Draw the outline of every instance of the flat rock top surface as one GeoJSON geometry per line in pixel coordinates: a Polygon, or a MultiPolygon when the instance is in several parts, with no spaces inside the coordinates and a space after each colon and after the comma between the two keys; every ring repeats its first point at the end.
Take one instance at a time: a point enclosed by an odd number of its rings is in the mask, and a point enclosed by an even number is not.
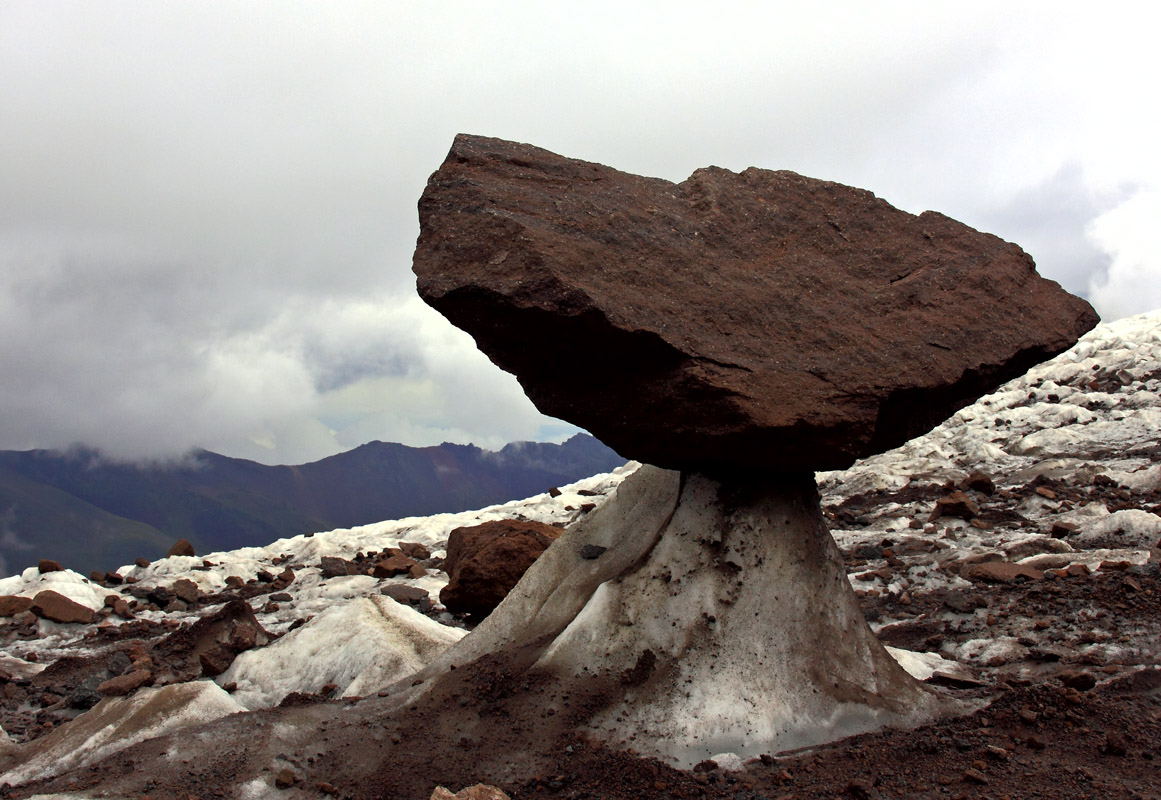
{"type": "Polygon", "coordinates": [[[1071,345],[1099,320],[1089,305],[1037,274],[1032,259],[1017,246],[930,211],[914,217],[865,191],[784,171],[701,169],[681,184],[628,174],[600,165],[567,158],[527,145],[461,134],[419,201],[421,229],[414,260],[420,296],[473,336],[490,359],[516,376],[540,410],[582,426],[624,456],[670,468],[721,471],[756,468],[783,471],[836,469],[922,434],[964,405],[1071,345]],[[581,357],[602,356],[602,368],[581,368],[581,357]]]}

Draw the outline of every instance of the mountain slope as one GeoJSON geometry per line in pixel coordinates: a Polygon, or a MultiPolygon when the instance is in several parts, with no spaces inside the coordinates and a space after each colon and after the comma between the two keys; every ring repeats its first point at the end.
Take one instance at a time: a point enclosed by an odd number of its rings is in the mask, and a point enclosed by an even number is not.
{"type": "Polygon", "coordinates": [[[395,518],[467,510],[523,497],[620,465],[624,460],[589,435],[577,435],[563,444],[515,443],[493,453],[474,446],[447,444],[420,449],[378,441],[307,465],[273,467],[200,450],[178,464],[131,464],[107,462],[96,451],[80,449],[66,454],[46,451],[0,451],[0,564],[5,575],[47,556],[77,570],[112,569],[137,557],[158,558],[176,538],[188,538],[199,552],[266,544],[279,538],[395,518]]]}

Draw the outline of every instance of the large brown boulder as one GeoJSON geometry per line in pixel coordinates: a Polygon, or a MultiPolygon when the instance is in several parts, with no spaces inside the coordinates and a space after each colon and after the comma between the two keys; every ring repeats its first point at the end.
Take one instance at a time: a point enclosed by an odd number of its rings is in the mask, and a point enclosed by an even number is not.
{"type": "Polygon", "coordinates": [[[1091,306],[1037,275],[1032,259],[1019,247],[932,211],[914,217],[866,191],[783,171],[700,169],[681,184],[633,175],[514,142],[460,135],[419,201],[421,229],[413,264],[421,297],[473,336],[492,361],[516,376],[539,410],[582,426],[624,456],[671,468],[718,472],[754,468],[795,471],[839,468],[923,433],[975,398],[1070,346],[1099,320],[1091,306]]]}
{"type": "Polygon", "coordinates": [[[537,521],[497,520],[474,526],[457,528],[450,533],[444,567],[450,578],[449,583],[440,591],[440,600],[451,612],[468,614],[477,619],[487,616],[513,588],[528,568],[561,533],[560,529],[537,521]]]}

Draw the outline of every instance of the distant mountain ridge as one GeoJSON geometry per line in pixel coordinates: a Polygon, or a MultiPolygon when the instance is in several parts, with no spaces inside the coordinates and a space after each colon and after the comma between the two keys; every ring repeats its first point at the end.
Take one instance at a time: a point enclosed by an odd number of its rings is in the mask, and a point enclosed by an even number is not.
{"type": "Polygon", "coordinates": [[[50,451],[0,451],[0,576],[16,572],[46,557],[82,572],[113,569],[138,557],[159,558],[177,538],[189,538],[199,553],[264,545],[279,538],[403,517],[462,511],[522,498],[620,466],[626,461],[590,435],[578,434],[562,444],[518,442],[493,452],[471,445],[444,444],[420,448],[376,441],[319,461],[297,466],[270,466],[200,450],[176,464],[147,465],[109,462],[96,450],[50,451]]]}

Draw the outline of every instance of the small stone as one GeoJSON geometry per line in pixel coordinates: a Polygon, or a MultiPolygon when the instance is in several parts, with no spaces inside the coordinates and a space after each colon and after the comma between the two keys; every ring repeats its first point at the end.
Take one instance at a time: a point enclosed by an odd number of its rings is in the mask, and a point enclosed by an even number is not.
{"type": "Polygon", "coordinates": [[[245,580],[239,576],[233,575],[229,575],[224,580],[226,587],[233,589],[239,589],[245,585],[245,580]]]}
{"type": "Polygon", "coordinates": [[[323,794],[332,796],[337,795],[339,791],[338,788],[331,784],[326,782],[318,782],[316,785],[316,789],[323,794]]]}
{"type": "Polygon", "coordinates": [[[373,573],[374,577],[379,578],[388,578],[407,573],[419,563],[413,559],[404,555],[394,555],[381,560],[374,566],[373,573]]]}
{"type": "Polygon", "coordinates": [[[1047,499],[1052,500],[1056,499],[1056,493],[1052,490],[1043,486],[1037,486],[1035,489],[1035,493],[1047,499]]]}
{"type": "Polygon", "coordinates": [[[1071,577],[1082,577],[1090,575],[1091,571],[1088,566],[1082,563],[1074,563],[1065,568],[1066,574],[1071,577]]]}
{"type": "Polygon", "coordinates": [[[42,590],[33,599],[29,610],[36,615],[55,622],[88,624],[95,621],[96,615],[92,610],[52,590],[42,590]]]}
{"type": "Polygon", "coordinates": [[[89,575],[89,580],[94,583],[103,584],[106,582],[106,573],[99,570],[92,570],[89,575]]]}
{"type": "Polygon", "coordinates": [[[562,493],[560,489],[556,487],[551,487],[548,491],[549,496],[553,498],[559,497],[562,493]]]}
{"type": "Polygon", "coordinates": [[[186,603],[197,603],[201,596],[201,591],[195,582],[187,578],[183,578],[176,581],[171,585],[170,590],[175,596],[186,603]]]}
{"type": "Polygon", "coordinates": [[[233,662],[235,654],[228,646],[219,645],[203,652],[199,656],[202,674],[208,677],[215,677],[226,671],[233,662]]]}
{"type": "Polygon", "coordinates": [[[287,789],[295,785],[297,781],[297,777],[290,768],[285,768],[279,771],[275,779],[275,786],[280,789],[287,789]]]}
{"type": "Polygon", "coordinates": [[[188,557],[192,557],[196,555],[195,551],[192,545],[188,540],[181,538],[176,541],[166,553],[166,557],[183,556],[188,557]]]}
{"type": "Polygon", "coordinates": [[[116,572],[110,572],[105,575],[106,582],[111,585],[121,585],[124,581],[123,576],[116,572]]]}
{"type": "Polygon", "coordinates": [[[979,505],[970,497],[962,491],[955,491],[937,501],[929,520],[933,520],[943,517],[954,517],[969,521],[977,517],[980,510],[979,505]]]}
{"type": "Polygon", "coordinates": [[[38,571],[42,574],[59,571],[63,571],[63,566],[55,560],[43,559],[38,560],[38,571]]]}
{"type": "Polygon", "coordinates": [[[348,560],[342,558],[330,556],[322,556],[320,564],[321,575],[324,579],[359,574],[359,570],[358,565],[348,560]]]}
{"type": "Polygon", "coordinates": [[[1030,566],[1013,562],[995,561],[991,561],[969,565],[963,568],[960,573],[965,579],[990,583],[1010,583],[1019,579],[1033,580],[1037,581],[1043,579],[1045,573],[1030,566]]]}
{"type": "Polygon", "coordinates": [[[961,488],[977,491],[983,494],[990,495],[994,493],[996,488],[992,477],[986,473],[976,470],[969,474],[960,484],[961,488]]]}
{"type": "Polygon", "coordinates": [[[608,548],[591,544],[584,544],[580,550],[580,558],[587,560],[594,560],[600,557],[608,548]]]}
{"type": "Polygon", "coordinates": [[[267,570],[261,569],[256,573],[256,577],[259,582],[266,583],[272,583],[275,579],[274,575],[267,570]]]}
{"type": "Polygon", "coordinates": [[[1091,673],[1077,670],[1070,670],[1060,674],[1059,677],[1064,686],[1079,691],[1088,691],[1095,687],[1097,683],[1097,679],[1091,673]]]}
{"type": "Polygon", "coordinates": [[[983,773],[978,770],[973,768],[968,769],[964,770],[964,778],[972,782],[981,785],[989,785],[989,780],[983,773]]]}
{"type": "Polygon", "coordinates": [[[1062,539],[1074,535],[1079,529],[1079,525],[1073,523],[1061,521],[1054,522],[1050,531],[1050,535],[1054,538],[1062,539]]]}
{"type": "Polygon", "coordinates": [[[284,587],[289,585],[294,582],[296,575],[293,569],[288,567],[278,574],[276,581],[284,587]]]}
{"type": "Polygon", "coordinates": [[[285,592],[280,592],[269,595],[269,600],[273,602],[289,602],[293,600],[293,596],[289,593],[285,592]]]}
{"type": "Polygon", "coordinates": [[[954,611],[961,613],[972,613],[976,609],[987,605],[977,594],[961,590],[949,590],[944,599],[944,605],[954,611]]]}
{"type": "Polygon", "coordinates": [[[0,596],[0,617],[9,617],[18,615],[27,611],[31,608],[33,602],[32,598],[17,596],[0,596]]]}
{"type": "Polygon", "coordinates": [[[407,542],[400,542],[398,546],[401,552],[405,555],[419,561],[432,557],[429,549],[421,543],[407,542]]]}
{"type": "Polygon", "coordinates": [[[100,694],[108,696],[123,696],[146,684],[152,677],[151,671],[143,669],[137,669],[107,680],[98,685],[97,690],[100,694]]]}
{"type": "Polygon", "coordinates": [[[135,565],[140,568],[148,568],[151,564],[150,560],[140,557],[134,560],[135,565]]]}

